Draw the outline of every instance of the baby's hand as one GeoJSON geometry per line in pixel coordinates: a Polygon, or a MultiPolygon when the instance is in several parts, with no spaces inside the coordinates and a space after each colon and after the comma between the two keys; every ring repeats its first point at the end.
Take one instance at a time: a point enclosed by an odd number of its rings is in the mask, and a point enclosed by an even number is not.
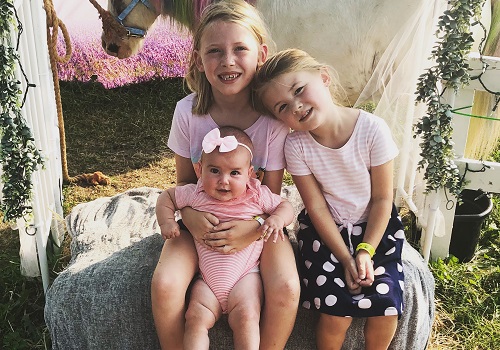
{"type": "Polygon", "coordinates": [[[171,219],[173,220],[169,220],[164,224],[160,225],[161,233],[164,239],[168,239],[178,237],[180,234],[180,228],[178,224],[175,220],[171,219]]]}
{"type": "Polygon", "coordinates": [[[266,243],[270,237],[273,236],[273,243],[276,243],[279,237],[283,241],[285,240],[285,236],[283,230],[284,224],[284,220],[280,217],[276,215],[271,215],[265,220],[263,224],[259,230],[264,235],[266,235],[262,237],[266,243]]]}

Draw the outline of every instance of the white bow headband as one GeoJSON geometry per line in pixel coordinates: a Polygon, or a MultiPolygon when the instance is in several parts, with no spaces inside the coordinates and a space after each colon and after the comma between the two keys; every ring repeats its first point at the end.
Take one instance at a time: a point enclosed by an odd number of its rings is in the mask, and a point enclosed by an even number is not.
{"type": "Polygon", "coordinates": [[[205,153],[211,153],[218,146],[221,153],[229,152],[235,150],[238,146],[242,146],[250,152],[251,158],[253,160],[253,154],[250,148],[246,145],[237,141],[236,137],[232,135],[230,136],[220,137],[220,131],[217,127],[206,134],[202,142],[202,148],[205,153]]]}

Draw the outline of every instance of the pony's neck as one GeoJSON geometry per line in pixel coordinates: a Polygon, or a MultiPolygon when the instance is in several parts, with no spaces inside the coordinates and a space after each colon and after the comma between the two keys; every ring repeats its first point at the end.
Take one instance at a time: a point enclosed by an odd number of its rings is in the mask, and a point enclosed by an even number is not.
{"type": "Polygon", "coordinates": [[[163,8],[163,4],[162,0],[149,0],[150,2],[154,7],[158,15],[162,14],[163,8]]]}
{"type": "MultiPolygon", "coordinates": [[[[156,8],[161,8],[161,14],[166,15],[171,17],[180,23],[191,29],[193,29],[199,20],[204,9],[215,0],[150,0],[156,8]]],[[[257,0],[246,0],[246,1],[254,6],[257,0]]]]}

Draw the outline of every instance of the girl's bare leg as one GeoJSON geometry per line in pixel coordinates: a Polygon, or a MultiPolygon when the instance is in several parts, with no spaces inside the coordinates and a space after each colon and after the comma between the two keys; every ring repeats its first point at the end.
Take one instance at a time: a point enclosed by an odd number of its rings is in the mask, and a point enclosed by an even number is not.
{"type": "Polygon", "coordinates": [[[261,308],[263,300],[263,295],[262,282],[259,273],[249,273],[238,281],[229,295],[228,300],[228,308],[229,312],[228,319],[229,324],[233,332],[234,346],[235,349],[253,349],[258,350],[260,341],[259,326],[261,308]]]}
{"type": "Polygon", "coordinates": [[[188,309],[186,313],[186,318],[184,338],[184,350],[196,350],[209,349],[209,341],[208,330],[211,329],[222,314],[222,310],[219,302],[212,291],[202,279],[198,279],[193,285],[188,309]]]}
{"type": "Polygon", "coordinates": [[[340,350],[345,339],[346,332],[350,325],[352,321],[352,317],[343,317],[333,316],[325,314],[321,314],[317,325],[316,332],[316,341],[318,350],[340,350]]]}
{"type": "Polygon", "coordinates": [[[151,295],[153,316],[159,340],[162,350],[172,350],[183,349],[183,345],[185,317],[185,298],[187,289],[193,277],[198,269],[198,259],[192,236],[187,232],[181,230],[181,236],[172,239],[166,240],[164,245],[157,265],[153,275],[151,287],[151,295]]]}
{"type": "Polygon", "coordinates": [[[300,285],[293,250],[290,242],[286,240],[275,243],[269,241],[264,244],[264,248],[261,257],[261,262],[260,267],[264,290],[264,305],[263,312],[260,324],[261,333],[260,344],[260,349],[264,350],[273,349],[284,349],[293,328],[297,312],[300,293],[300,285]]]}
{"type": "Polygon", "coordinates": [[[371,317],[367,318],[364,331],[365,335],[365,349],[370,350],[386,350],[389,346],[393,338],[396,331],[397,325],[397,316],[379,316],[377,317],[371,317]]]}

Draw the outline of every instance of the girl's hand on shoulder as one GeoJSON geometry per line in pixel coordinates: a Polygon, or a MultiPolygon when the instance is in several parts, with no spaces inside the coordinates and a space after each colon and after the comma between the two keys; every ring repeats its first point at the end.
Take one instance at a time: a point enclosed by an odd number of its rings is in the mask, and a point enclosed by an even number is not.
{"type": "Polygon", "coordinates": [[[218,225],[219,221],[217,217],[210,213],[202,212],[195,210],[190,207],[186,207],[181,210],[182,220],[195,240],[201,243],[207,244],[204,240],[205,235],[213,230],[214,226],[218,225]]]}
{"type": "Polygon", "coordinates": [[[234,221],[225,222],[215,226],[213,230],[204,236],[205,243],[217,251],[226,254],[234,253],[245,248],[259,238],[257,230],[259,226],[258,222],[254,220],[232,220],[234,221]]]}
{"type": "Polygon", "coordinates": [[[358,275],[358,271],[355,260],[352,258],[343,263],[344,270],[346,283],[346,286],[352,295],[356,295],[360,293],[361,289],[360,280],[358,275]]]}
{"type": "Polygon", "coordinates": [[[368,287],[372,285],[374,281],[374,275],[373,262],[368,252],[364,250],[359,250],[356,256],[356,263],[358,274],[360,280],[359,285],[362,287],[368,287]]]}

